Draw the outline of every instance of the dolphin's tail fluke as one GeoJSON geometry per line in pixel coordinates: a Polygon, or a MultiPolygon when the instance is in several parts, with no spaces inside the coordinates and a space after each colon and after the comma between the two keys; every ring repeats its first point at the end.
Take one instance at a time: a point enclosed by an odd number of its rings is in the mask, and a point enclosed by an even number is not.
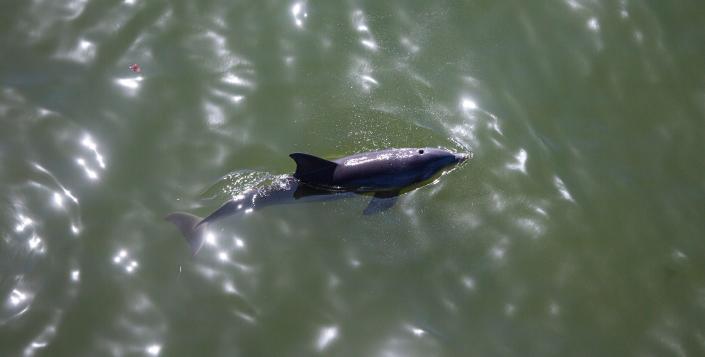
{"type": "Polygon", "coordinates": [[[203,245],[206,225],[204,221],[202,224],[202,218],[191,214],[179,212],[175,212],[166,216],[165,219],[177,226],[177,227],[185,237],[193,255],[197,253],[203,245]]]}

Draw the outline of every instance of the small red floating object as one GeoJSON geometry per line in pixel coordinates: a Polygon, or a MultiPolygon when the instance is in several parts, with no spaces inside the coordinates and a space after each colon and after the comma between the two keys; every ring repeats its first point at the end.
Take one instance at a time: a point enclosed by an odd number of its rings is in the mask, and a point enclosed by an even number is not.
{"type": "Polygon", "coordinates": [[[134,63],[136,64],[131,64],[129,67],[130,70],[135,73],[139,73],[141,72],[141,68],[138,64],[134,63]]]}

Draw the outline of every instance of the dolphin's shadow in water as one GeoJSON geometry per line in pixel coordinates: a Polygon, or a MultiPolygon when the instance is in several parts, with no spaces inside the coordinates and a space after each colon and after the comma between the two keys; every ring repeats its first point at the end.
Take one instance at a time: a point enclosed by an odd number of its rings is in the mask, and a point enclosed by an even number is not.
{"type": "MultiPolygon", "coordinates": [[[[253,188],[233,198],[209,215],[203,218],[185,212],[177,212],[169,214],[166,219],[176,225],[186,238],[194,256],[202,246],[205,236],[205,228],[207,224],[226,217],[250,212],[271,206],[297,203],[329,201],[343,199],[365,194],[351,191],[323,189],[304,183],[293,177],[289,176],[277,180],[270,185],[263,188],[253,188]]],[[[364,213],[369,214],[375,213],[366,209],[364,213]]]]}

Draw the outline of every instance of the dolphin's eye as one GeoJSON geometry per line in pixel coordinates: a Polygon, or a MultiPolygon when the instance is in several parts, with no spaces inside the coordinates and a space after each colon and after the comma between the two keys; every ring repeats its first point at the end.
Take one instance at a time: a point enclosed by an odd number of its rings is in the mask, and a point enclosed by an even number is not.
{"type": "Polygon", "coordinates": [[[424,150],[422,149],[417,151],[419,152],[417,153],[421,154],[424,154],[424,150]]]}

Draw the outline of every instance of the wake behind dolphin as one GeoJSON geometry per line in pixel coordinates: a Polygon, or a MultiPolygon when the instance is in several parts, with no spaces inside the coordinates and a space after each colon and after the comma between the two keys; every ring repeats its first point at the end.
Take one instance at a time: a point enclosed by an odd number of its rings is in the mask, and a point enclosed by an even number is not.
{"type": "Polygon", "coordinates": [[[187,213],[177,212],[169,214],[166,219],[176,225],[185,237],[194,255],[202,246],[206,224],[221,218],[241,212],[247,212],[273,205],[304,202],[335,200],[361,194],[369,194],[374,195],[362,214],[368,215],[383,211],[392,207],[401,193],[417,187],[442,171],[470,158],[472,154],[456,153],[443,149],[433,148],[396,148],[378,151],[361,153],[334,160],[328,160],[304,153],[294,153],[290,155],[297,165],[295,173],[260,189],[252,189],[226,202],[218,209],[203,219],[187,213]]]}

